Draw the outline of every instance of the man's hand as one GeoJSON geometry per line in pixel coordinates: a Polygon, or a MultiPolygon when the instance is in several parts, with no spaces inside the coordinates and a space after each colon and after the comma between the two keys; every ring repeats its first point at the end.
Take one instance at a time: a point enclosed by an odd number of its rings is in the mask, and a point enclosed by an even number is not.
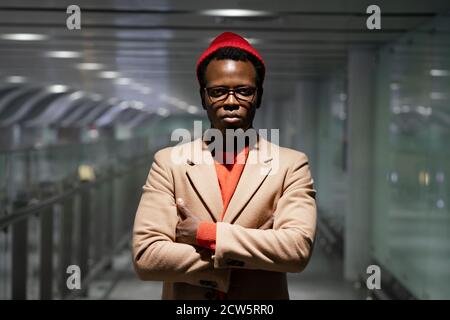
{"type": "Polygon", "coordinates": [[[176,242],[183,243],[195,245],[197,244],[196,238],[198,228],[201,220],[191,213],[189,209],[185,206],[184,199],[178,198],[176,202],[178,210],[183,220],[178,223],[176,229],[176,242]]]}

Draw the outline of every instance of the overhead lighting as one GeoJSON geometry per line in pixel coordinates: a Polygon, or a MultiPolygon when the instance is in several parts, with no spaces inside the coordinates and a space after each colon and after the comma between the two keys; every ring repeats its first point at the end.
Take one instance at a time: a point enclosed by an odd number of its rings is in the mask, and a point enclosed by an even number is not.
{"type": "Polygon", "coordinates": [[[68,89],[68,87],[64,85],[56,84],[58,85],[52,85],[47,88],[48,91],[52,93],[59,93],[66,92],[68,89]]]}
{"type": "Polygon", "coordinates": [[[188,113],[193,114],[197,113],[199,110],[199,108],[197,106],[191,105],[189,107],[188,105],[187,111],[188,113]]]}
{"type": "Polygon", "coordinates": [[[396,105],[397,106],[393,106],[392,111],[394,114],[399,114],[403,111],[402,110],[400,106],[396,105]]]}
{"type": "Polygon", "coordinates": [[[390,85],[390,89],[394,91],[397,90],[399,90],[400,86],[398,83],[391,83],[390,85]]]}
{"type": "Polygon", "coordinates": [[[82,98],[84,95],[85,94],[81,91],[77,91],[73,93],[69,96],[70,101],[71,100],[76,100],[82,98]]]}
{"type": "Polygon", "coordinates": [[[114,79],[118,77],[119,75],[119,73],[115,71],[103,71],[99,73],[99,77],[101,78],[108,79],[114,79]]]}
{"type": "Polygon", "coordinates": [[[6,78],[5,81],[9,83],[23,83],[27,81],[26,77],[20,76],[10,76],[6,78]]]}
{"type": "Polygon", "coordinates": [[[103,68],[104,66],[102,64],[96,63],[79,63],[78,65],[77,63],[77,68],[81,70],[99,70],[103,68]]]}
{"type": "Polygon", "coordinates": [[[165,109],[167,108],[160,107],[159,109],[158,107],[157,114],[164,117],[169,115],[169,110],[165,109]]]}
{"type": "Polygon", "coordinates": [[[430,181],[430,177],[428,172],[423,170],[422,169],[419,173],[419,183],[422,185],[428,186],[430,181]]]}
{"type": "Polygon", "coordinates": [[[130,107],[130,105],[128,101],[123,101],[119,103],[118,107],[122,110],[126,109],[130,107]]]}
{"type": "Polygon", "coordinates": [[[23,41],[40,41],[44,40],[48,38],[46,35],[42,34],[21,33],[20,33],[12,33],[8,34],[4,34],[0,35],[0,38],[4,40],[23,41]]]}
{"type": "Polygon", "coordinates": [[[187,110],[188,106],[189,106],[186,102],[179,99],[175,97],[164,95],[166,94],[161,94],[159,97],[160,100],[167,103],[172,105],[178,108],[183,110],[187,110]]]}
{"type": "Polygon", "coordinates": [[[404,105],[401,107],[401,111],[404,113],[409,113],[411,111],[411,107],[408,105],[404,105]]]}
{"type": "Polygon", "coordinates": [[[250,44],[255,45],[260,44],[262,42],[261,39],[255,38],[248,38],[244,37],[250,44]]]}
{"type": "Polygon", "coordinates": [[[132,101],[131,106],[131,108],[133,108],[137,110],[142,110],[145,106],[145,104],[141,101],[132,101]]]}
{"type": "Polygon", "coordinates": [[[430,116],[432,114],[432,110],[431,107],[417,106],[416,111],[418,113],[424,116],[430,116]]]}
{"type": "Polygon", "coordinates": [[[99,135],[99,133],[97,129],[95,128],[93,128],[88,131],[88,133],[89,137],[93,140],[94,140],[98,139],[99,135]]]}
{"type": "Polygon", "coordinates": [[[138,91],[142,94],[150,94],[152,91],[152,89],[143,85],[138,83],[135,83],[131,85],[131,88],[138,91]]]}
{"type": "Polygon", "coordinates": [[[73,51],[48,51],[50,52],[46,52],[45,56],[51,58],[77,58],[81,57],[81,54],[79,52],[73,51]]]}
{"type": "Polygon", "coordinates": [[[211,10],[206,10],[200,11],[201,14],[210,16],[229,17],[253,17],[270,16],[274,14],[268,11],[253,10],[243,9],[213,9],[211,10]]]}
{"type": "Polygon", "coordinates": [[[128,78],[118,78],[115,82],[116,84],[121,85],[127,85],[131,83],[131,80],[128,78]]]}
{"type": "Polygon", "coordinates": [[[431,92],[430,94],[430,98],[433,100],[441,100],[446,99],[446,95],[444,93],[440,92],[431,92]]]}
{"type": "Polygon", "coordinates": [[[397,183],[398,181],[398,174],[396,172],[392,172],[390,175],[390,179],[392,183],[397,183]]]}
{"type": "Polygon", "coordinates": [[[450,72],[447,70],[437,69],[433,69],[431,70],[430,71],[430,75],[436,77],[449,76],[450,74],[450,72]]]}
{"type": "MultiPolygon", "coordinates": [[[[250,44],[255,45],[262,43],[262,40],[257,38],[250,38],[244,37],[244,39],[248,41],[250,44]]],[[[215,39],[214,37],[210,37],[206,39],[205,38],[205,42],[210,43],[215,39]]]]}

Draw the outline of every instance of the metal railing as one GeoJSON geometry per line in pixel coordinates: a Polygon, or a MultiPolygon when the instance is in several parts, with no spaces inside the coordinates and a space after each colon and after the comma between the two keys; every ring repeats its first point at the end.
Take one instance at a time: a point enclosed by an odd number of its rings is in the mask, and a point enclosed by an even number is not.
{"type": "Polygon", "coordinates": [[[70,182],[64,189],[57,192],[49,186],[39,191],[43,199],[32,202],[20,198],[13,202],[12,211],[0,217],[0,257],[3,261],[0,265],[0,294],[2,299],[69,299],[88,296],[89,284],[104,270],[108,270],[111,266],[114,253],[128,244],[134,216],[145,179],[151,162],[152,152],[145,143],[146,148],[140,148],[139,154],[124,157],[119,148],[115,148],[116,161],[96,174],[95,180],[70,182]],[[68,271],[68,266],[77,266],[81,272],[81,288],[72,288],[68,284],[68,280],[71,275],[68,271]]]}

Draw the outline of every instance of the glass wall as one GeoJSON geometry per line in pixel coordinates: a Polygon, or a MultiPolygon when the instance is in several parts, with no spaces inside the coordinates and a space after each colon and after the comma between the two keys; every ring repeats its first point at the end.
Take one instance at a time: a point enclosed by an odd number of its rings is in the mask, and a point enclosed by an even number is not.
{"type": "Polygon", "coordinates": [[[450,299],[450,92],[450,17],[438,17],[432,24],[425,26],[380,50],[378,57],[376,107],[375,154],[373,233],[373,257],[416,297],[420,299],[450,299]]]}
{"type": "Polygon", "coordinates": [[[0,218],[12,217],[27,206],[36,208],[33,213],[25,214],[24,219],[0,224],[0,300],[15,298],[14,291],[20,291],[22,287],[14,273],[21,261],[27,269],[24,275],[25,299],[38,299],[43,298],[40,292],[42,288],[41,277],[44,271],[50,269],[45,282],[53,285],[48,298],[65,298],[67,293],[66,280],[66,267],[72,264],[83,266],[83,257],[82,250],[86,250],[87,271],[96,270],[100,264],[123,239],[128,239],[142,188],[148,173],[154,150],[149,142],[151,137],[137,137],[129,140],[106,140],[88,144],[57,145],[38,148],[0,152],[0,218]],[[82,187],[81,180],[97,182],[90,184],[89,189],[82,187]],[[45,201],[53,203],[49,206],[41,205],[41,210],[35,206],[45,201]],[[45,267],[45,259],[51,260],[51,267],[45,267]],[[44,234],[52,234],[44,239],[44,234]]]}
{"type": "Polygon", "coordinates": [[[317,171],[316,186],[318,191],[317,196],[318,205],[321,219],[325,219],[330,228],[342,236],[344,225],[344,219],[347,202],[347,180],[346,165],[347,161],[346,156],[346,147],[347,95],[347,84],[346,69],[338,70],[328,79],[320,84],[319,104],[319,111],[318,156],[319,170],[317,171]]]}

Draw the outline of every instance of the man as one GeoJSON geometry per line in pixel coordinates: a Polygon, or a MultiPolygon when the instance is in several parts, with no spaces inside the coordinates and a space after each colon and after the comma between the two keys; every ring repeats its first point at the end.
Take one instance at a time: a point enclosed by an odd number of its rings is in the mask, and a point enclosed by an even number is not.
{"type": "MultiPolygon", "coordinates": [[[[256,141],[251,140],[240,146],[232,143],[233,148],[209,148],[215,141],[203,137],[192,142],[158,151],[155,156],[136,215],[133,236],[133,258],[135,269],[141,279],[164,281],[162,299],[289,299],[286,276],[286,272],[299,272],[304,269],[311,255],[316,225],[315,193],[307,159],[303,153],[274,145],[258,134],[256,141]],[[224,161],[224,157],[234,161],[224,161]]],[[[258,52],[242,37],[229,31],[217,37],[199,59],[197,69],[202,104],[207,113],[212,129],[221,133],[226,147],[232,142],[226,133],[238,129],[242,132],[251,132],[254,116],[261,103],[265,70],[264,62],[258,52]]]]}

